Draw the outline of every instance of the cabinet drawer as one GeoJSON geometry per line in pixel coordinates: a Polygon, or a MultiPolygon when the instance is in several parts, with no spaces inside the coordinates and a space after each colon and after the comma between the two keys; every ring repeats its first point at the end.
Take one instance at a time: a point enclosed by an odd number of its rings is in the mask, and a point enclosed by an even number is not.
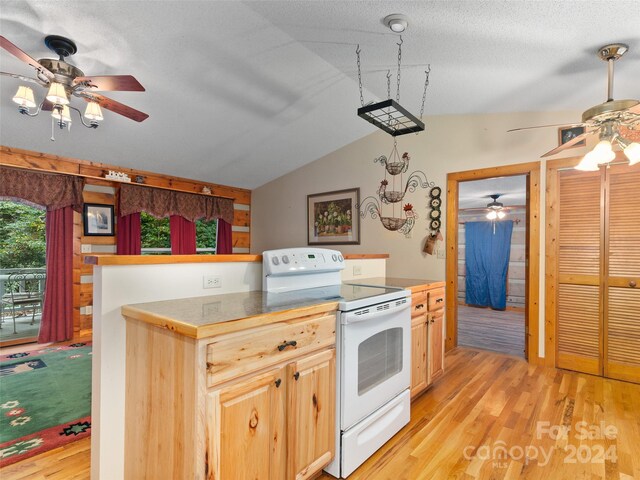
{"type": "Polygon", "coordinates": [[[427,291],[421,291],[413,294],[412,299],[411,315],[416,316],[421,315],[427,312],[427,291]]]}
{"type": "Polygon", "coordinates": [[[213,338],[211,343],[207,345],[206,353],[207,383],[209,387],[251,372],[283,362],[315,350],[335,344],[336,314],[331,314],[279,322],[274,324],[252,329],[247,332],[238,332],[213,338]]]}
{"type": "Polygon", "coordinates": [[[432,290],[427,292],[427,307],[429,311],[431,311],[445,307],[444,306],[445,292],[445,288],[440,288],[432,290]]]}

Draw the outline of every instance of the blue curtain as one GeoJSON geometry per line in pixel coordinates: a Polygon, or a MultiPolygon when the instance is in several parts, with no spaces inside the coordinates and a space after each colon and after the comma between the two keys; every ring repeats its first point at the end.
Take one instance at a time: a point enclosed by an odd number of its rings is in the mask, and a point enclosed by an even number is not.
{"type": "Polygon", "coordinates": [[[494,309],[502,310],[506,309],[506,280],[510,255],[513,221],[508,220],[494,222],[469,222],[465,223],[465,252],[466,274],[466,303],[470,305],[489,306],[494,309]]]}

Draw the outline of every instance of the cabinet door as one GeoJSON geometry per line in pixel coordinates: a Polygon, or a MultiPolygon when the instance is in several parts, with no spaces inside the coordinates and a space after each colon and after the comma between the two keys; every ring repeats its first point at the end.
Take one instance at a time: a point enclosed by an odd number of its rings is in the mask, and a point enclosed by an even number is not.
{"type": "Polygon", "coordinates": [[[427,386],[427,332],[428,316],[424,314],[412,318],[411,337],[411,396],[413,398],[424,390],[427,386]]]}
{"type": "Polygon", "coordinates": [[[335,349],[329,349],[287,365],[288,398],[287,413],[288,448],[287,453],[288,473],[287,478],[299,480],[309,478],[323,468],[334,457],[335,431],[335,386],[336,382],[335,363],[335,349]]]}
{"type": "Polygon", "coordinates": [[[208,457],[210,461],[211,471],[207,478],[220,480],[229,479],[247,479],[266,478],[277,480],[285,478],[285,446],[283,437],[285,433],[284,410],[285,404],[283,368],[249,378],[245,381],[222,388],[209,394],[209,403],[211,422],[208,457]]]}
{"type": "Polygon", "coordinates": [[[427,336],[428,340],[428,374],[427,379],[429,385],[439,378],[444,372],[444,310],[440,309],[435,311],[429,315],[428,332],[427,336]]]}

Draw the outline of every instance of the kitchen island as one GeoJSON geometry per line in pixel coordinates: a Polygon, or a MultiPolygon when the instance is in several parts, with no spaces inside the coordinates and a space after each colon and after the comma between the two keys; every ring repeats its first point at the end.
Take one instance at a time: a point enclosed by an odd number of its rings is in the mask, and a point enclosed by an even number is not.
{"type": "MultiPolygon", "coordinates": [[[[125,435],[125,387],[127,347],[127,328],[121,310],[124,305],[134,305],[143,302],[152,303],[186,298],[209,297],[214,293],[222,295],[250,293],[249,297],[261,294],[262,257],[258,255],[219,255],[133,256],[102,255],[85,257],[85,263],[93,264],[93,325],[91,475],[92,480],[120,480],[124,479],[125,435]],[[204,289],[203,277],[212,275],[220,277],[219,289],[204,289]]],[[[349,281],[351,273],[357,269],[367,276],[384,276],[387,254],[368,255],[345,255],[347,269],[343,270],[343,279],[349,281]]],[[[213,314],[220,306],[213,302],[205,308],[213,314]]],[[[182,336],[186,339],[194,340],[186,334],[182,336]]],[[[172,330],[160,329],[167,332],[172,330]]]]}
{"type": "Polygon", "coordinates": [[[147,478],[162,479],[188,478],[201,479],[285,478],[305,479],[320,471],[334,456],[335,390],[335,334],[337,302],[320,302],[290,297],[286,305],[269,306],[267,293],[253,291],[126,306],[121,309],[127,325],[125,444],[125,479],[147,478]]]}

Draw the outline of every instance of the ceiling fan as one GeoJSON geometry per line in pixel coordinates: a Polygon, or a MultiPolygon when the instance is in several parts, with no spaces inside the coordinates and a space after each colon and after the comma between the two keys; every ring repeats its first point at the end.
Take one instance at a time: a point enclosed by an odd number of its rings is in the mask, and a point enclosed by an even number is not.
{"type": "Polygon", "coordinates": [[[621,146],[631,165],[640,162],[640,143],[634,139],[640,138],[640,101],[635,99],[613,100],[613,83],[614,63],[628,51],[629,45],[618,43],[602,46],[597,53],[600,59],[608,63],[608,78],[607,101],[603,103],[592,107],[583,112],[581,123],[562,125],[547,125],[512,129],[508,132],[537,128],[554,127],[585,127],[585,132],[573,138],[567,142],[545,153],[542,157],[551,156],[575,145],[593,135],[598,134],[600,141],[594,149],[588,153],[576,168],[583,170],[597,171],[600,164],[608,163],[616,157],[612,149],[612,144],[617,144],[621,146]]]}
{"type": "Polygon", "coordinates": [[[71,124],[70,109],[78,112],[82,124],[89,128],[97,128],[99,121],[103,120],[101,107],[141,123],[149,115],[102,95],[97,91],[145,91],[144,87],[131,75],[85,76],[84,72],[66,60],[78,51],[73,41],[65,37],[50,34],[44,38],[45,46],[59,56],[58,60],[45,58],[37,61],[3,36],[0,36],[0,46],[20,60],[35,68],[36,78],[1,71],[0,74],[43,86],[48,89],[45,99],[37,106],[32,89],[21,85],[12,100],[19,105],[19,112],[31,116],[36,116],[42,111],[50,111],[61,129],[71,124]],[[69,99],[70,95],[82,98],[88,103],[84,116],[90,123],[85,123],[80,110],[70,105],[69,99]],[[36,113],[31,113],[29,109],[37,107],[36,113]]]}

